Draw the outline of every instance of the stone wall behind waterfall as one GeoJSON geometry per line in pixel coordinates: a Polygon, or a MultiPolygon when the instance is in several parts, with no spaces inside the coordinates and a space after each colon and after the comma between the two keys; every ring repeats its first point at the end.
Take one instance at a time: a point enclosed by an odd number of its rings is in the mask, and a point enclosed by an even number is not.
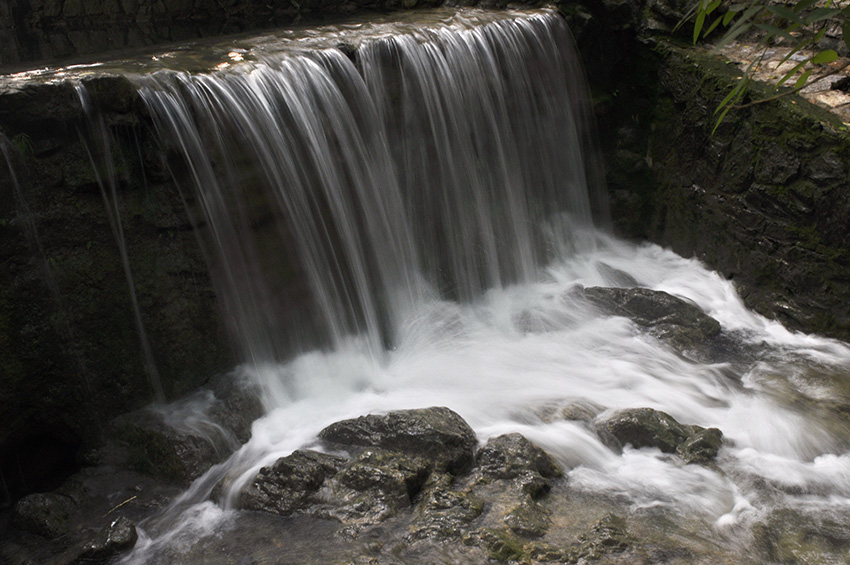
{"type": "MultiPolygon", "coordinates": [[[[24,487],[38,488],[39,473],[50,468],[56,458],[96,443],[110,418],[153,400],[118,243],[113,235],[93,167],[78,132],[85,127],[82,110],[72,86],[30,86],[21,91],[0,95],[0,130],[8,137],[15,176],[10,175],[2,151],[0,155],[0,408],[0,468],[10,488],[17,487],[17,464],[33,482],[24,487]]],[[[126,82],[114,83],[107,79],[87,82],[92,97],[100,104],[113,137],[112,154],[118,189],[120,214],[143,321],[167,396],[172,399],[200,386],[209,377],[232,366],[233,360],[207,271],[179,193],[137,111],[134,93],[126,82]]]]}

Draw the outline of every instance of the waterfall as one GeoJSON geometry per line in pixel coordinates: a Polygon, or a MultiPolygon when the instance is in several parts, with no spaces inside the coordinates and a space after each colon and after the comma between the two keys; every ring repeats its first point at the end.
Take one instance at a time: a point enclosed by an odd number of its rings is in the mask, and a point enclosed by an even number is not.
{"type": "Polygon", "coordinates": [[[286,358],[293,342],[312,348],[318,343],[336,348],[353,336],[365,336],[365,346],[375,355],[398,342],[400,327],[425,297],[442,296],[469,301],[491,289],[534,280],[539,268],[578,226],[591,225],[591,200],[584,170],[586,126],[581,114],[584,80],[576,73],[571,38],[563,19],[552,13],[541,12],[483,22],[458,19],[397,34],[360,37],[352,58],[350,46],[230,54],[242,61],[210,74],[163,71],[136,79],[160,133],[183,158],[182,175],[192,186],[186,197],[204,231],[207,254],[216,272],[217,290],[246,359],[256,363],[286,358]]]}

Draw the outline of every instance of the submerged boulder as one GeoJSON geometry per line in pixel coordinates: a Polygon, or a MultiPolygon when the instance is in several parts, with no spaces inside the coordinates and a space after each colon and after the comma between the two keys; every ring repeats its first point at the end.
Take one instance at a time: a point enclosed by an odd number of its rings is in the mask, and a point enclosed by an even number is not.
{"type": "Polygon", "coordinates": [[[348,448],[369,447],[379,447],[385,450],[414,455],[426,459],[435,470],[457,474],[465,472],[472,467],[477,440],[473,430],[458,414],[444,407],[395,411],[382,415],[368,415],[332,424],[320,432],[319,437],[325,442],[348,448]]]}
{"type": "Polygon", "coordinates": [[[279,459],[271,466],[262,468],[252,482],[240,494],[240,506],[245,509],[266,511],[283,515],[288,515],[308,505],[327,478],[334,476],[342,467],[347,460],[340,457],[307,450],[300,450],[279,459]]]}
{"type": "Polygon", "coordinates": [[[665,292],[642,288],[624,288],[591,287],[570,291],[573,295],[577,294],[607,314],[626,317],[630,319],[638,325],[649,329],[651,334],[670,342],[675,348],[682,349],[697,348],[706,341],[719,335],[722,330],[719,322],[706,314],[694,304],[665,292]]]}
{"type": "Polygon", "coordinates": [[[618,411],[597,421],[596,425],[599,438],[612,448],[619,449],[628,444],[635,448],[655,447],[666,453],[679,454],[686,462],[706,464],[715,458],[722,444],[722,432],[715,428],[704,428],[697,425],[682,425],[667,413],[648,408],[638,408],[618,411]]]}

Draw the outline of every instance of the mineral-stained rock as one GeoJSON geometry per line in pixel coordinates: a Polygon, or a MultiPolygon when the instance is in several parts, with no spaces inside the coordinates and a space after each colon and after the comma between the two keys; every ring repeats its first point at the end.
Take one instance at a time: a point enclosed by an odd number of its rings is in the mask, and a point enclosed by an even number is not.
{"type": "Polygon", "coordinates": [[[559,466],[550,455],[518,433],[510,433],[490,439],[485,446],[480,449],[476,456],[479,469],[482,474],[501,479],[513,479],[528,471],[535,472],[546,478],[560,477],[563,473],[559,466]]]}
{"type": "Polygon", "coordinates": [[[73,501],[68,497],[57,493],[35,493],[27,496],[18,501],[14,508],[12,519],[14,527],[22,530],[49,538],[55,538],[66,533],[69,527],[68,521],[70,513],[74,505],[73,501]]]}
{"type": "Polygon", "coordinates": [[[714,459],[722,443],[722,433],[716,428],[703,428],[699,426],[689,426],[681,424],[668,414],[648,408],[621,410],[597,421],[597,429],[600,439],[611,447],[618,449],[627,444],[636,448],[655,447],[666,453],[678,453],[689,463],[707,463],[714,459]]]}
{"type": "Polygon", "coordinates": [[[313,451],[299,450],[288,456],[280,458],[271,466],[262,468],[252,482],[240,494],[240,506],[246,509],[267,511],[287,516],[310,503],[313,496],[328,478],[333,476],[341,469],[345,462],[343,458],[313,451]]]}
{"type": "Polygon", "coordinates": [[[320,432],[319,437],[325,442],[350,447],[378,447],[391,451],[413,455],[425,459],[436,470],[457,474],[470,470],[474,458],[473,451],[477,442],[474,432],[459,415],[445,407],[434,407],[422,409],[396,411],[383,415],[370,415],[334,423],[320,432]]]}
{"type": "Polygon", "coordinates": [[[135,525],[128,519],[120,516],[98,532],[94,540],[85,545],[83,552],[79,555],[78,562],[82,563],[96,561],[104,561],[134,547],[138,538],[138,534],[135,525]]]}
{"type": "Polygon", "coordinates": [[[573,289],[570,294],[581,296],[608,314],[627,317],[640,326],[649,328],[651,333],[657,337],[666,340],[679,349],[685,349],[702,345],[706,340],[718,336],[721,330],[719,322],[707,315],[695,305],[662,291],[657,291],[644,288],[627,288],[590,287],[583,289],[573,289]]]}

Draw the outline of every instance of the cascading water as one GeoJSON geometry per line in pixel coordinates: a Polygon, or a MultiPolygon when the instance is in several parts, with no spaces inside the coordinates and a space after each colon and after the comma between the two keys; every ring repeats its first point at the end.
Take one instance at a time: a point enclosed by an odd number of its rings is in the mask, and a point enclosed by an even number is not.
{"type": "Polygon", "coordinates": [[[220,291],[248,357],[256,361],[274,360],[280,335],[292,338],[286,314],[275,316],[274,276],[267,267],[272,253],[303,267],[324,333],[336,348],[348,336],[365,334],[374,352],[396,341],[398,328],[413,307],[434,292],[468,301],[501,284],[533,280],[546,250],[543,224],[557,212],[569,212],[577,225],[590,223],[590,206],[582,156],[582,125],[569,101],[580,99],[582,83],[564,62],[571,40],[565,25],[552,15],[492,22],[465,30],[463,20],[361,43],[355,64],[338,49],[253,54],[255,59],[216,74],[160,73],[139,79],[141,94],[151,109],[161,134],[175,141],[183,155],[211,236],[210,254],[221,272],[220,291]],[[256,226],[271,223],[276,229],[274,249],[265,251],[256,226]]]}
{"type": "Polygon", "coordinates": [[[360,26],[233,50],[217,72],[162,72],[134,77],[164,142],[181,158],[174,175],[185,182],[185,199],[199,226],[225,308],[248,363],[236,371],[260,381],[268,392],[268,415],[254,423],[252,439],[227,461],[211,469],[165,512],[141,524],[143,536],[127,563],[170,563],[189,550],[195,561],[218,558],[225,537],[256,536],[242,549],[260,561],[320,562],[315,558],[268,540],[266,550],[255,521],[233,509],[238,491],[266,464],[316,441],[317,432],[334,421],[373,412],[441,405],[456,411],[472,425],[480,440],[516,430],[554,454],[568,472],[564,488],[577,500],[596,500],[670,529],[675,537],[729,562],[755,559],[748,549],[755,528],[779,508],[837,523],[850,519],[850,441],[846,421],[833,407],[848,406],[847,376],[850,348],[839,342],[797,334],[747,311],[729,283],[700,265],[653,246],[622,243],[595,230],[590,219],[595,187],[587,181],[586,125],[581,116],[582,92],[565,23],[551,12],[489,13],[470,11],[425,24],[360,26]],[[605,316],[570,296],[577,285],[641,286],[685,297],[721,323],[726,350],[708,360],[678,351],[621,317],[605,316]],[[591,425],[549,416],[576,400],[601,412],[637,407],[659,408],[685,423],[721,429],[726,440],[714,467],[688,465],[655,449],[626,449],[619,455],[603,445],[591,425]],[[207,500],[218,484],[217,503],[207,500]],[[284,291],[298,299],[281,303],[284,291]]]}

